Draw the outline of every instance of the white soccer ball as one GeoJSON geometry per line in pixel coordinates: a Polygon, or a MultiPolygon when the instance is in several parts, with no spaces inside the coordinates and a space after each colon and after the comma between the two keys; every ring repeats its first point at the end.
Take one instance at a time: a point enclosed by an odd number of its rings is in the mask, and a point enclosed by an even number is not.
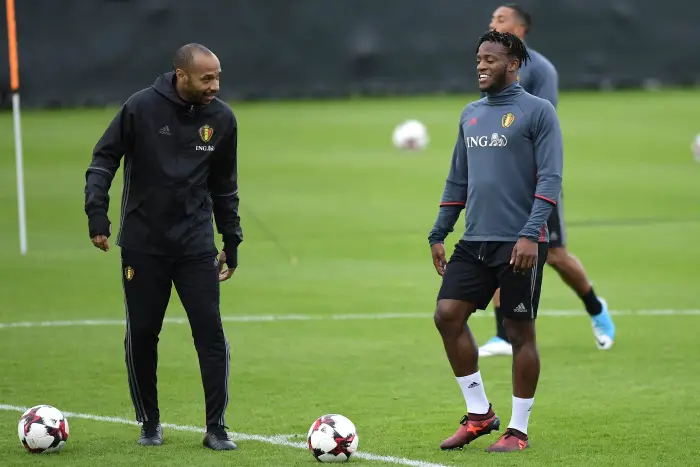
{"type": "Polygon", "coordinates": [[[29,453],[48,453],[59,452],[65,446],[69,433],[68,421],[58,409],[49,405],[39,405],[29,409],[21,416],[18,426],[18,432],[19,440],[29,453]]]}
{"type": "Polygon", "coordinates": [[[357,449],[359,440],[355,426],[349,419],[342,415],[336,414],[328,414],[320,417],[312,424],[309,430],[307,439],[309,450],[316,459],[321,462],[346,462],[357,449]]]}
{"type": "Polygon", "coordinates": [[[694,139],[692,144],[691,145],[691,149],[695,160],[700,163],[700,134],[698,134],[694,139]]]}
{"type": "Polygon", "coordinates": [[[427,128],[424,124],[417,120],[407,120],[398,125],[394,130],[392,137],[393,143],[395,147],[401,150],[412,151],[420,151],[426,148],[429,142],[429,136],[427,128]]]}

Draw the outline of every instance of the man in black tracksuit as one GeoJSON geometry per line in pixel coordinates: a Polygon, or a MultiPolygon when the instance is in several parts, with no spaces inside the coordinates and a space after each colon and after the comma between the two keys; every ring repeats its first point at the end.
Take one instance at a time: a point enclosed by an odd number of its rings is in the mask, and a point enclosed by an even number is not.
{"type": "Polygon", "coordinates": [[[153,85],[132,95],[122,107],[95,147],[86,175],[85,206],[92,243],[104,251],[109,251],[108,239],[112,229],[108,218],[109,188],[124,156],[124,187],[117,244],[122,248],[122,274],[126,313],[125,357],[130,391],[138,422],[143,423],[139,443],[145,445],[162,445],[162,431],[157,396],[157,342],[173,284],[187,314],[199,360],[205,396],[207,433],[203,445],[214,450],[237,449],[226,433],[224,415],[228,401],[229,346],[224,333],[219,308],[220,281],[229,279],[237,265],[237,248],[242,241],[237,180],[237,123],[231,107],[214,96],[219,88],[220,65],[216,55],[200,44],[189,44],[178,50],[174,61],[175,71],[159,76],[153,85]],[[217,261],[212,215],[225,244],[217,261]]]}

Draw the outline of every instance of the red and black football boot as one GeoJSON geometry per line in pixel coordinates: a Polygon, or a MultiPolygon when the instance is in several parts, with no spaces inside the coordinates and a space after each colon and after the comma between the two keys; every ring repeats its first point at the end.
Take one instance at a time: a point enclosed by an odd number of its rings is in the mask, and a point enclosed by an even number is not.
{"type": "Polygon", "coordinates": [[[460,426],[454,435],[446,439],[441,443],[440,448],[444,450],[462,449],[466,445],[470,443],[479,437],[490,433],[495,430],[497,431],[500,426],[500,420],[489,404],[489,411],[485,414],[475,414],[469,413],[463,417],[460,422],[460,426]]]}
{"type": "Polygon", "coordinates": [[[528,436],[520,431],[510,428],[508,428],[502,436],[493,444],[486,449],[487,452],[510,452],[523,450],[529,447],[528,436]]]}

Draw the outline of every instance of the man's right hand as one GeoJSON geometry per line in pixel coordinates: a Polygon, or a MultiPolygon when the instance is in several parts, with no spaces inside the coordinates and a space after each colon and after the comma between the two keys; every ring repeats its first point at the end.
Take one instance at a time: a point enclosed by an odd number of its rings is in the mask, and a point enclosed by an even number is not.
{"type": "Polygon", "coordinates": [[[109,244],[108,237],[104,235],[97,235],[91,239],[94,246],[106,252],[109,251],[109,244]]]}
{"type": "Polygon", "coordinates": [[[440,243],[436,243],[431,246],[431,250],[433,261],[434,266],[437,272],[441,276],[443,276],[445,272],[447,264],[445,256],[445,252],[444,245],[440,243]]]}

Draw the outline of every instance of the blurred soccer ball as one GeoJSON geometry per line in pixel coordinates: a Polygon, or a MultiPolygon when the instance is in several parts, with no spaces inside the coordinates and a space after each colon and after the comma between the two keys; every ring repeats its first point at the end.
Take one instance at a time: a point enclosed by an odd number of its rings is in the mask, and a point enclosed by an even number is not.
{"type": "Polygon", "coordinates": [[[695,160],[700,163],[700,134],[698,134],[694,139],[693,143],[691,145],[692,152],[695,160]]]}
{"type": "Polygon", "coordinates": [[[426,126],[418,120],[407,120],[398,125],[394,130],[392,138],[394,146],[399,149],[409,151],[419,151],[425,149],[429,142],[429,135],[426,126]]]}
{"type": "Polygon", "coordinates": [[[39,405],[29,409],[21,416],[18,426],[18,432],[19,440],[29,453],[47,453],[58,452],[65,446],[69,432],[68,421],[60,411],[54,407],[47,405],[39,405]]]}
{"type": "Polygon", "coordinates": [[[308,447],[313,456],[321,462],[344,462],[348,460],[353,453],[357,450],[359,439],[357,435],[355,425],[347,418],[338,414],[328,414],[320,417],[311,425],[308,434],[308,447]]]}

